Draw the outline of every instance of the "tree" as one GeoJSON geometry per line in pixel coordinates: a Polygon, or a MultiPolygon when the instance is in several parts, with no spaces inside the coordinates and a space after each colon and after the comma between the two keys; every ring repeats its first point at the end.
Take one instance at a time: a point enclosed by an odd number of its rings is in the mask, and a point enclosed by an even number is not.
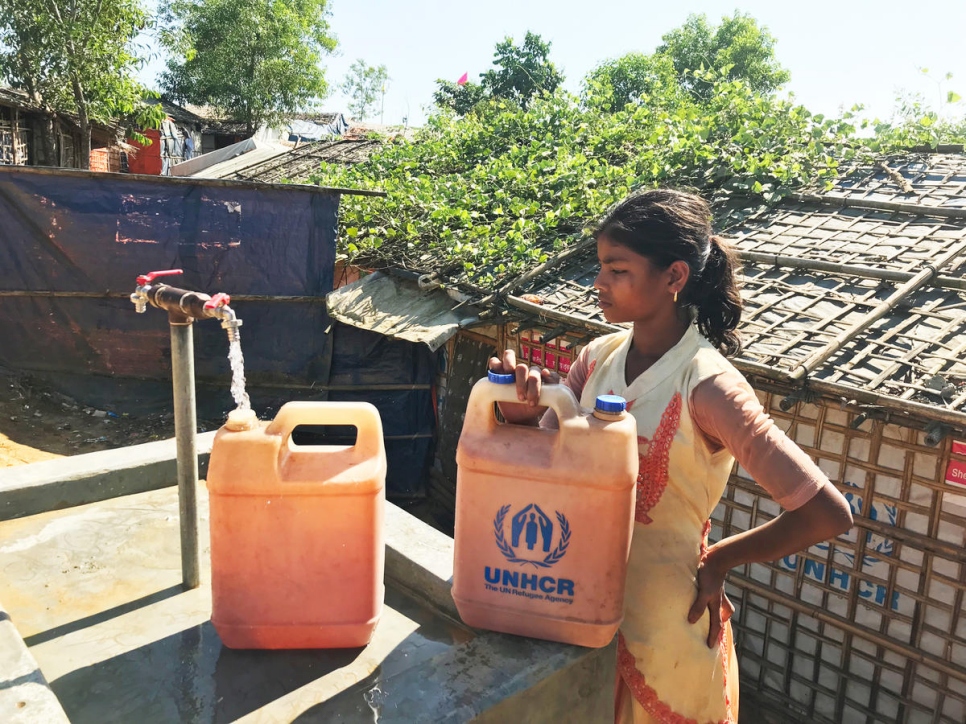
{"type": "Polygon", "coordinates": [[[495,67],[482,75],[482,84],[486,93],[491,97],[512,100],[525,109],[534,96],[544,92],[552,94],[565,79],[549,59],[550,43],[544,42],[540,36],[528,31],[521,46],[514,45],[512,37],[507,37],[496,45],[493,63],[495,67]]]}
{"type": "Polygon", "coordinates": [[[667,55],[659,54],[648,55],[640,53],[631,53],[616,59],[605,61],[592,70],[584,80],[582,97],[585,103],[594,108],[605,111],[616,112],[623,110],[628,106],[647,101],[652,98],[660,98],[665,102],[675,100],[678,95],[678,80],[673,64],[667,55]]]}
{"type": "Polygon", "coordinates": [[[0,0],[0,71],[15,87],[22,88],[45,113],[48,120],[44,143],[48,163],[57,163],[53,156],[53,129],[58,114],[75,115],[81,131],[81,165],[89,169],[91,122],[107,124],[119,120],[132,129],[158,126],[163,117],[160,107],[144,104],[146,90],[132,77],[141,62],[134,54],[135,39],[148,22],[148,16],[138,0],[0,0]]]}
{"type": "Polygon", "coordinates": [[[434,99],[437,107],[451,110],[463,117],[485,100],[494,99],[508,100],[524,108],[540,93],[552,93],[564,82],[564,77],[549,59],[550,43],[543,41],[539,35],[527,31],[523,44],[515,46],[512,37],[507,37],[496,45],[493,63],[495,68],[480,74],[481,84],[469,82],[460,84],[438,79],[434,99]]]}
{"type": "Polygon", "coordinates": [[[437,87],[433,95],[435,104],[440,108],[450,109],[460,116],[465,115],[486,98],[486,93],[482,85],[471,82],[461,84],[440,79],[436,79],[437,87]]]}
{"type": "Polygon", "coordinates": [[[337,47],[328,22],[328,0],[162,0],[161,15],[164,27],[160,40],[169,54],[167,70],[162,76],[161,85],[175,99],[202,105],[211,105],[230,117],[245,122],[249,134],[262,124],[278,122],[286,115],[303,109],[328,92],[324,72],[320,65],[321,58],[337,47]]]}
{"type": "Polygon", "coordinates": [[[704,68],[724,72],[728,78],[744,80],[756,94],[770,95],[790,79],[790,75],[776,60],[774,51],[776,40],[765,27],[760,27],[750,15],[736,12],[732,17],[723,17],[720,26],[711,26],[705,15],[691,15],[682,27],[665,34],[656,52],[668,56],[672,62],[681,84],[701,100],[707,100],[711,89],[711,84],[694,76],[692,72],[704,68]]]}
{"type": "Polygon", "coordinates": [[[369,117],[374,110],[377,101],[384,95],[389,76],[385,65],[369,66],[361,59],[357,59],[350,67],[349,72],[341,85],[340,90],[351,97],[349,109],[355,119],[364,120],[369,117]]]}

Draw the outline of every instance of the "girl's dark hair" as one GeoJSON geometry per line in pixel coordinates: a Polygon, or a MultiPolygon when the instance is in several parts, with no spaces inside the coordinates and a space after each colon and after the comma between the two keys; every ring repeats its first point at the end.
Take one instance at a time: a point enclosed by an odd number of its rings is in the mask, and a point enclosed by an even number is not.
{"type": "Polygon", "coordinates": [[[699,196],[678,190],[656,189],[633,194],[612,208],[593,232],[595,238],[603,236],[647,258],[661,269],[667,269],[674,261],[683,260],[690,268],[690,276],[680,296],[682,302],[696,310],[696,323],[701,333],[725,355],[734,356],[741,351],[741,342],[736,330],[740,321],[742,306],[735,273],[737,262],[735,254],[722,238],[712,235],[710,206],[699,196]]]}

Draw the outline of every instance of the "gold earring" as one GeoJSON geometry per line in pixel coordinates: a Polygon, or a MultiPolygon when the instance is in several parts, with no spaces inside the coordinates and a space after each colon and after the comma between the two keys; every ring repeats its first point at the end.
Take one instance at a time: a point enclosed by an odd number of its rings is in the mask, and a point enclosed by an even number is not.
{"type": "Polygon", "coordinates": [[[677,303],[678,299],[678,293],[676,290],[674,294],[673,301],[675,303],[677,303]]]}

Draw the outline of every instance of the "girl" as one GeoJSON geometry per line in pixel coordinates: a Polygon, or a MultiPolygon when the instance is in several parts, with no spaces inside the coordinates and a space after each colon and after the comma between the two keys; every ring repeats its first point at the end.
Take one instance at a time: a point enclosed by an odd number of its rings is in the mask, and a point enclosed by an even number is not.
{"type": "MultiPolygon", "coordinates": [[[[849,505],[812,461],[773,424],[745,379],[724,357],[741,351],[736,331],[742,308],[735,277],[735,258],[720,238],[711,236],[710,208],[699,196],[671,190],[652,190],[630,196],[610,211],[595,232],[601,269],[594,283],[604,317],[611,323],[633,323],[633,329],[599,338],[583,348],[565,382],[587,408],[599,394],[623,395],[637,423],[640,459],[634,532],[627,575],[623,623],[618,638],[618,675],[615,708],[616,722],[738,722],[738,672],[729,620],[734,610],[723,589],[726,572],[738,565],[776,560],[847,531],[853,525],[849,505]],[[723,492],[736,459],[786,511],[767,524],[707,546],[710,517],[723,492]]],[[[507,350],[502,359],[491,358],[490,369],[516,373],[519,404],[501,405],[505,419],[515,424],[556,424],[551,411],[537,405],[542,384],[560,381],[552,371],[517,363],[513,350],[507,350]]]]}

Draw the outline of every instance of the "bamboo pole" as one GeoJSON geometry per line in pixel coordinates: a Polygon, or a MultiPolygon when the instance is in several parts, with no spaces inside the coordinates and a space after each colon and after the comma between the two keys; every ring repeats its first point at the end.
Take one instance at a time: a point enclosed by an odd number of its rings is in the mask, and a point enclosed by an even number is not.
{"type": "Polygon", "coordinates": [[[566,324],[576,324],[593,331],[605,334],[621,331],[625,329],[605,322],[599,322],[595,320],[577,318],[567,314],[535,304],[511,295],[506,298],[507,304],[542,319],[552,320],[566,324]]]}
{"type": "Polygon", "coordinates": [[[19,146],[19,109],[13,107],[12,112],[11,130],[12,152],[12,159],[13,165],[19,165],[20,161],[19,146]]]}
{"type": "Polygon", "coordinates": [[[859,333],[867,329],[885,315],[910,294],[926,284],[937,274],[939,270],[966,250],[966,240],[963,240],[932,264],[927,264],[924,269],[907,282],[899,287],[892,295],[877,306],[873,311],[841,333],[828,345],[810,356],[789,373],[790,380],[800,380],[826,361],[859,333]]]}
{"type": "MultiPolygon", "coordinates": [[[[297,191],[327,194],[385,197],[389,195],[384,191],[335,187],[328,187],[306,184],[285,184],[217,179],[202,179],[187,177],[163,176],[128,174],[117,174],[130,181],[149,182],[172,185],[235,188],[251,188],[255,186],[289,192],[297,191]]],[[[14,173],[44,176],[62,176],[98,179],[103,180],[108,174],[70,168],[57,168],[26,166],[0,167],[0,173],[14,173]]]]}
{"type": "MultiPolygon", "coordinates": [[[[808,390],[831,397],[852,401],[856,403],[888,409],[897,410],[923,420],[944,422],[960,430],[966,431],[966,413],[946,408],[884,395],[848,385],[811,378],[808,381],[808,390]]],[[[783,373],[771,366],[739,358],[732,362],[743,373],[765,378],[777,383],[786,385],[790,382],[783,373]]]]}
{"type": "Polygon", "coordinates": [[[874,209],[925,216],[934,216],[959,219],[966,219],[966,208],[942,207],[927,206],[914,203],[890,202],[867,199],[855,199],[814,194],[791,193],[786,198],[803,203],[812,203],[827,206],[850,208],[861,208],[874,209]]]}
{"type": "MultiPolygon", "coordinates": [[[[804,259],[792,256],[761,252],[737,250],[737,254],[742,261],[800,270],[821,271],[848,276],[887,281],[906,282],[914,278],[915,273],[850,264],[844,264],[816,259],[804,259]]],[[[933,281],[933,286],[951,289],[966,291],[966,279],[946,276],[937,276],[933,281]]]]}

